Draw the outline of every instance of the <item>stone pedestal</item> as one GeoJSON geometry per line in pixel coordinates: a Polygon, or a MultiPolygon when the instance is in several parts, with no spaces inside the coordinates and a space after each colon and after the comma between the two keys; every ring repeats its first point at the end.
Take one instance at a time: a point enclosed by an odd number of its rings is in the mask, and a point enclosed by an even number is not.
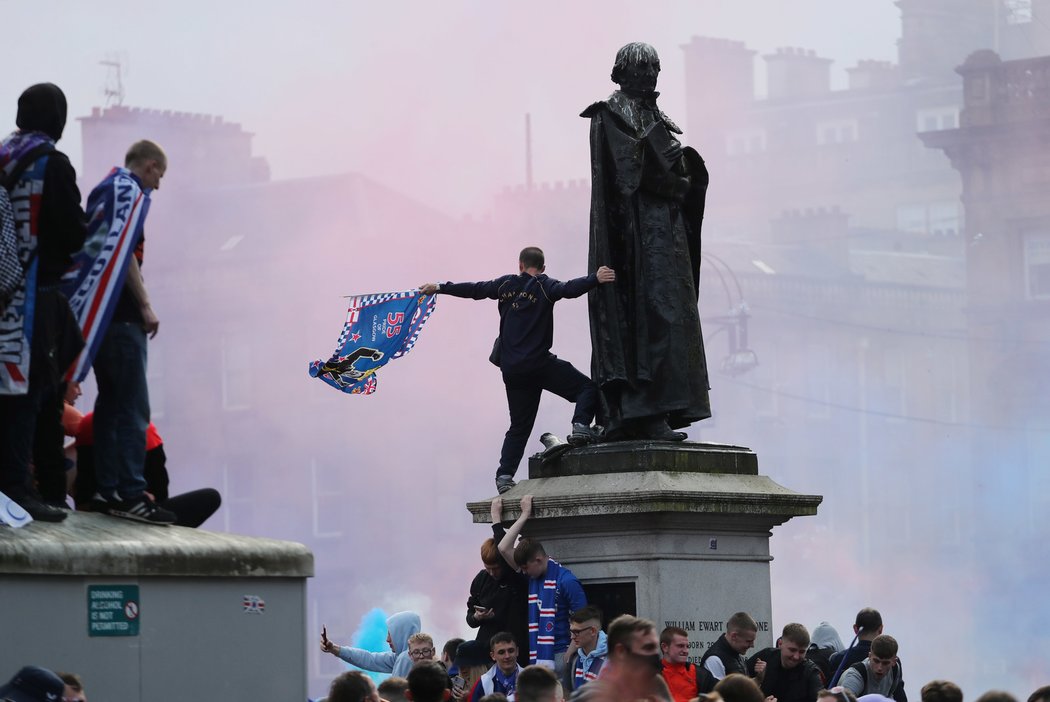
{"type": "MultiPolygon", "coordinates": [[[[590,600],[602,607],[608,618],[626,612],[654,620],[660,628],[673,624],[688,629],[695,660],[723,633],[725,620],[734,612],[747,611],[760,623],[756,648],[773,645],[769,541],[772,528],[796,516],[815,515],[822,497],[796,493],[759,474],[756,454],[744,447],[712,444],[638,441],[605,444],[573,450],[546,466],[535,456],[529,460],[529,479],[503,495],[503,519],[508,522],[518,517],[521,496],[534,495],[533,515],[522,532],[541,541],[549,555],[570,568],[582,582],[590,600]]],[[[490,522],[488,501],[467,504],[476,524],[490,522]]]]}
{"type": "Polygon", "coordinates": [[[307,645],[317,645],[306,639],[306,579],[314,575],[313,555],[303,544],[178,527],[150,526],[93,513],[73,512],[59,524],[33,522],[19,529],[0,526],[0,682],[26,663],[83,673],[91,699],[129,702],[208,699],[253,700],[304,700],[307,695],[307,645]]]}

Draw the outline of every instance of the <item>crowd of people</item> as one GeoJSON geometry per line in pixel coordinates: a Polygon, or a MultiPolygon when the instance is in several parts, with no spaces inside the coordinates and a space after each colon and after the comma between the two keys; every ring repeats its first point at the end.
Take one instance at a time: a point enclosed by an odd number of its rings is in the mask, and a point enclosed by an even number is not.
{"type": "MultiPolygon", "coordinates": [[[[795,621],[784,626],[774,646],[753,652],[759,629],[756,619],[744,610],[726,618],[724,632],[698,657],[692,657],[688,630],[673,625],[659,630],[653,622],[625,613],[605,623],[603,611],[587,601],[583,586],[571,571],[551,557],[538,540],[518,537],[532,512],[532,496],[522,497],[520,516],[506,528],[502,523],[502,498],[491,501],[492,535],[479,547],[483,567],[471,582],[466,605],[466,624],[477,631],[474,640],[451,639],[439,650],[430,635],[421,632],[421,619],[415,612],[401,612],[387,619],[389,651],[379,653],[334,644],[323,630],[320,649],[364,670],[392,674],[378,689],[361,671],[344,672],[332,682],[326,702],[445,702],[627,702],[642,699],[657,702],[908,702],[897,640],[885,632],[881,613],[867,606],[857,613],[848,647],[831,624],[822,622],[812,630],[795,621]]],[[[932,680],[920,687],[921,702],[963,702],[960,686],[946,680],[932,680]]],[[[1018,702],[1009,692],[990,691],[976,702],[1018,702]]],[[[1026,702],[1050,702],[1050,685],[1035,690],[1026,702]]]]}
{"type": "Polygon", "coordinates": [[[169,497],[163,443],[151,421],[146,377],[147,341],[158,333],[159,323],[142,276],[144,261],[144,225],[152,193],[159,189],[167,168],[167,155],[157,143],[143,139],[130,145],[122,161],[90,192],[85,212],[70,160],[56,146],[65,128],[68,107],[63,92],[51,83],[33,85],[19,96],[15,131],[0,141],[0,369],[0,491],[36,521],[63,522],[72,506],[143,523],[198,526],[219,508],[220,495],[212,488],[169,497]],[[94,411],[82,416],[74,406],[81,379],[93,368],[98,390],[94,411]]]}

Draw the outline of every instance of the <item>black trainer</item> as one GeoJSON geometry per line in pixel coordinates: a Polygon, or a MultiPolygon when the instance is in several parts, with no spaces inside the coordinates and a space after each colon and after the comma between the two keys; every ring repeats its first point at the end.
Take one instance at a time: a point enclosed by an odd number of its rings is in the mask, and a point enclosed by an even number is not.
{"type": "Polygon", "coordinates": [[[597,442],[599,437],[597,432],[589,426],[579,423],[572,423],[572,433],[567,437],[568,444],[577,447],[597,442]]]}
{"type": "Polygon", "coordinates": [[[91,512],[92,511],[104,514],[109,514],[111,507],[119,503],[119,498],[114,495],[109,497],[104,496],[99,492],[96,491],[89,502],[91,512]]]}
{"type": "Polygon", "coordinates": [[[67,511],[46,504],[35,497],[30,495],[12,499],[25,510],[35,521],[48,522],[54,523],[63,521],[67,516],[67,511]]]}
{"type": "Polygon", "coordinates": [[[137,498],[109,504],[108,515],[146,523],[162,525],[175,524],[177,517],[173,512],[157,506],[149,496],[144,494],[137,498]]]}
{"type": "Polygon", "coordinates": [[[497,475],[495,481],[498,493],[502,494],[515,487],[516,483],[510,475],[502,475],[497,475]]]}

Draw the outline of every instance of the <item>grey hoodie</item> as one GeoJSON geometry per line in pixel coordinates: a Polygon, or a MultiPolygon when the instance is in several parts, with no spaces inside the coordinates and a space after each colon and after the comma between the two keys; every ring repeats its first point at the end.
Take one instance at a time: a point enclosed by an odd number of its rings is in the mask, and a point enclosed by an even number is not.
{"type": "Polygon", "coordinates": [[[845,648],[839,635],[836,629],[826,621],[822,621],[813,631],[812,640],[819,648],[830,648],[837,652],[841,651],[845,648]]]}
{"type": "Polygon", "coordinates": [[[373,652],[358,648],[342,646],[337,655],[343,660],[364,670],[386,673],[390,673],[394,676],[406,677],[414,664],[408,654],[408,638],[421,630],[420,617],[416,612],[405,611],[394,614],[387,619],[387,625],[394,647],[394,651],[373,652]]]}

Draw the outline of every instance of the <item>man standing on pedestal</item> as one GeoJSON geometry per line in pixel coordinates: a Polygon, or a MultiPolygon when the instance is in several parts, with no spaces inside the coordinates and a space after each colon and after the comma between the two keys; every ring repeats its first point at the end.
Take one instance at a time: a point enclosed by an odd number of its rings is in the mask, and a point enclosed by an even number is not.
{"type": "MultiPolygon", "coordinates": [[[[33,85],[19,96],[16,121],[18,129],[0,142],[0,187],[8,188],[11,210],[0,216],[15,229],[16,250],[3,252],[4,280],[18,282],[4,295],[0,295],[0,490],[26,510],[37,521],[57,522],[66,518],[66,511],[42,502],[33,483],[30,466],[37,422],[57,425],[63,400],[62,378],[84,343],[67,299],[58,288],[62,274],[71,263],[71,256],[83,245],[86,231],[75,174],[67,156],[54,148],[66,124],[67,102],[62,90],[50,83],[33,85]]],[[[63,476],[58,475],[59,494],[47,497],[62,498],[63,476]]],[[[44,477],[45,488],[56,482],[44,477]]]]}
{"type": "Polygon", "coordinates": [[[519,253],[519,274],[476,283],[428,283],[420,286],[421,294],[428,295],[440,293],[466,298],[499,300],[500,330],[490,361],[500,367],[506,388],[511,424],[506,434],[495,480],[498,493],[504,493],[516,484],[513,480],[535,422],[542,391],[546,390],[576,404],[569,444],[580,445],[596,440],[598,436],[591,427],[598,405],[598,392],[593,382],[566,361],[558,358],[550,352],[553,342],[553,306],[560,299],[578,297],[601,284],[615,281],[614,271],[602,265],[591,275],[562,282],[546,277],[544,253],[538,247],[527,247],[519,253]]]}
{"type": "MultiPolygon", "coordinates": [[[[151,418],[146,374],[147,360],[147,340],[156,336],[160,322],[152,308],[142,276],[144,238],[140,233],[136,241],[128,242],[134,249],[108,326],[98,331],[102,336],[93,360],[98,389],[94,417],[96,456],[96,509],[118,517],[154,524],[174,524],[176,514],[156,505],[147,493],[144,475],[147,429],[151,418]]],[[[141,207],[141,218],[137,220],[140,232],[152,192],[158,189],[167,169],[167,156],[153,141],[143,140],[132,145],[126,155],[124,168],[116,168],[88,195],[89,229],[110,232],[118,226],[133,226],[128,214],[141,207]]],[[[93,333],[85,327],[89,354],[93,347],[93,333]]]]}
{"type": "Polygon", "coordinates": [[[696,151],[679,143],[680,130],[656,105],[660,61],[653,46],[635,42],[622,47],[617,54],[611,77],[621,87],[606,100],[594,103],[580,115],[591,119],[590,137],[592,185],[589,266],[607,265],[617,271],[617,283],[592,292],[588,298],[593,351],[592,376],[603,392],[606,430],[610,439],[684,440],[686,434],[672,430],[711,416],[708,377],[698,310],[700,235],[708,180],[706,166],[696,151]]]}
{"type": "Polygon", "coordinates": [[[549,557],[540,542],[528,538],[522,539],[515,547],[515,541],[532,511],[532,495],[525,495],[520,502],[521,514],[508,530],[498,546],[507,562],[514,562],[529,578],[528,614],[529,618],[530,663],[551,668],[560,679],[564,671],[566,652],[570,644],[569,619],[571,614],[587,605],[585,594],[579,581],[571,571],[549,557]]]}

